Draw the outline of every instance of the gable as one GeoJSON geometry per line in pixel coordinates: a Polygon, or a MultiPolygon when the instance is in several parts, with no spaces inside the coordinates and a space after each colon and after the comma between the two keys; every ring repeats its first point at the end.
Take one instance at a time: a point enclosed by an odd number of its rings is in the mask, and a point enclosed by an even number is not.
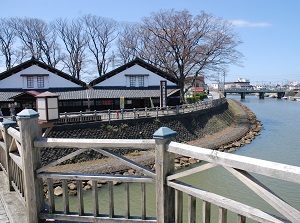
{"type": "MultiPolygon", "coordinates": [[[[95,85],[93,86],[98,87],[130,87],[130,77],[134,77],[134,78],[136,82],[136,86],[134,87],[139,87],[139,82],[142,77],[144,82],[144,87],[153,86],[159,86],[161,80],[165,80],[167,79],[137,64],[135,65],[130,67],[102,81],[95,85]]],[[[167,85],[170,86],[176,86],[176,84],[168,80],[167,81],[167,85]]]]}
{"type": "MultiPolygon", "coordinates": [[[[148,78],[144,78],[149,76],[149,87],[150,86],[158,86],[158,84],[156,83],[153,85],[153,81],[150,79],[156,75],[156,77],[160,76],[157,82],[160,83],[158,82],[161,80],[167,80],[169,85],[174,86],[176,86],[177,81],[174,77],[170,75],[156,67],[151,64],[147,63],[139,58],[136,58],[130,62],[119,67],[102,76],[97,78],[89,83],[89,86],[93,87],[94,86],[98,86],[98,87],[111,85],[110,86],[116,86],[121,87],[128,86],[128,82],[127,84],[129,77],[125,82],[123,75],[125,75],[124,71],[128,72],[126,73],[127,77],[132,76],[136,76],[136,81],[137,83],[144,79],[148,79],[148,78]],[[119,75],[117,76],[123,80],[115,79],[117,78],[111,79],[111,78],[115,76],[119,75]],[[109,79],[114,80],[116,81],[110,81],[111,84],[107,81],[109,79]],[[100,82],[105,82],[105,85],[104,83],[100,82]]],[[[131,78],[134,79],[134,77],[131,78]]]]}
{"type": "Polygon", "coordinates": [[[74,78],[60,71],[43,64],[43,66],[39,66],[40,61],[36,64],[31,64],[30,66],[26,66],[22,67],[22,64],[8,71],[7,71],[0,75],[0,89],[29,89],[27,90],[34,89],[39,89],[60,88],[69,88],[80,87],[84,85],[84,83],[78,80],[73,80],[74,78]]]}

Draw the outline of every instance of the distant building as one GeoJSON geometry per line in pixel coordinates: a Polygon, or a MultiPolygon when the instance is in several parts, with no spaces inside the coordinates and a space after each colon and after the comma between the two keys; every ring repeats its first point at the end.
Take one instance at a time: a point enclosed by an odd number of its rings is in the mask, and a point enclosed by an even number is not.
{"type": "Polygon", "coordinates": [[[190,76],[186,77],[184,82],[185,88],[186,89],[188,89],[188,93],[187,94],[199,93],[203,93],[206,89],[207,87],[204,81],[204,76],[192,77],[194,76],[190,76]]]}

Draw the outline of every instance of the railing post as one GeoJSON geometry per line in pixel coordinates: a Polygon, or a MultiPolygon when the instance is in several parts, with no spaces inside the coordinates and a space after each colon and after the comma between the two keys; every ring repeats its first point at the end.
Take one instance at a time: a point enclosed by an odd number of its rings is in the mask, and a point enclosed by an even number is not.
{"type": "Polygon", "coordinates": [[[68,123],[67,116],[67,112],[64,113],[65,117],[65,123],[67,124],[68,123]]]}
{"type": "Polygon", "coordinates": [[[4,132],[3,136],[5,144],[5,149],[6,169],[8,181],[8,187],[9,191],[14,191],[14,189],[12,186],[12,170],[10,169],[10,165],[11,159],[9,155],[9,150],[12,140],[12,135],[11,137],[8,133],[8,128],[16,126],[16,122],[15,121],[7,120],[3,122],[2,123],[2,124],[4,128],[4,132]]]}
{"type": "Polygon", "coordinates": [[[148,117],[148,111],[147,113],[148,108],[146,106],[145,109],[145,117],[148,117]]]}
{"type": "Polygon", "coordinates": [[[44,205],[43,188],[42,179],[38,178],[35,171],[41,167],[41,161],[40,150],[34,147],[33,141],[38,137],[41,137],[42,133],[41,128],[38,123],[38,118],[39,114],[35,111],[31,109],[25,109],[16,115],[18,119],[18,124],[20,128],[20,133],[22,154],[23,170],[24,188],[24,192],[26,203],[27,215],[27,219],[28,223],[33,223],[44,222],[43,220],[39,220],[39,213],[44,209],[44,205]]]}
{"type": "Polygon", "coordinates": [[[97,112],[98,111],[94,110],[94,119],[96,122],[97,118],[97,112]]]}
{"type": "Polygon", "coordinates": [[[156,106],[156,118],[158,118],[158,106],[156,106]]]}
{"type": "Polygon", "coordinates": [[[109,108],[108,111],[108,120],[110,124],[111,116],[111,112],[109,108]]]}
{"type": "Polygon", "coordinates": [[[175,221],[175,192],[172,188],[167,186],[167,176],[174,173],[174,154],[167,152],[168,143],[172,138],[176,136],[176,132],[166,127],[160,127],[153,135],[154,140],[155,138],[156,148],[155,162],[156,176],[156,214],[158,223],[171,223],[175,221]]]}
{"type": "Polygon", "coordinates": [[[179,113],[179,105],[176,105],[176,115],[180,114],[179,113]]]}
{"type": "Polygon", "coordinates": [[[80,122],[84,121],[83,120],[82,110],[81,112],[80,110],[80,122]]]}
{"type": "Polygon", "coordinates": [[[136,109],[134,107],[133,110],[134,119],[136,119],[136,109]]]}
{"type": "Polygon", "coordinates": [[[123,121],[124,117],[124,109],[122,107],[121,112],[121,118],[123,121]]]}

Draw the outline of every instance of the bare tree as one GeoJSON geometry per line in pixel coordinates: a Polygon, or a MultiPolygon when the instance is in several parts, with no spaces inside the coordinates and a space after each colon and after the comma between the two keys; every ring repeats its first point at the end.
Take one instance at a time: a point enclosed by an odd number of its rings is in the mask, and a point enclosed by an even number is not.
{"type": "Polygon", "coordinates": [[[86,57],[85,51],[87,47],[87,44],[89,40],[88,36],[85,35],[84,29],[84,25],[80,19],[69,21],[62,19],[57,19],[53,25],[59,36],[62,40],[65,46],[67,52],[67,56],[63,61],[72,76],[80,80],[80,75],[85,63],[86,57]]]}
{"type": "Polygon", "coordinates": [[[14,57],[16,53],[17,52],[13,49],[16,39],[16,34],[15,30],[11,27],[9,19],[1,18],[0,19],[0,51],[3,55],[5,59],[5,63],[6,67],[7,70],[13,67],[16,57],[14,57]]]}
{"type": "Polygon", "coordinates": [[[116,39],[118,34],[117,32],[118,24],[115,20],[91,15],[85,15],[82,19],[85,24],[86,32],[89,37],[88,47],[90,51],[94,57],[97,65],[98,75],[101,76],[106,73],[110,62],[111,62],[111,58],[108,57],[108,54],[112,46],[112,42],[116,39]]]}
{"type": "Polygon", "coordinates": [[[238,40],[229,23],[204,12],[202,12],[198,15],[194,16],[190,14],[187,10],[180,11],[170,10],[162,10],[147,17],[142,20],[141,30],[140,37],[141,35],[142,46],[139,50],[142,58],[149,61],[154,61],[155,64],[174,76],[177,80],[181,91],[180,96],[183,103],[185,100],[184,96],[186,92],[184,85],[184,81],[186,77],[191,75],[196,78],[201,73],[212,71],[218,72],[230,64],[238,64],[239,58],[243,55],[235,49],[241,42],[238,40]]]}
{"type": "Polygon", "coordinates": [[[52,29],[47,23],[40,19],[32,18],[12,18],[11,21],[11,25],[17,33],[19,38],[23,45],[22,50],[23,48],[22,55],[25,51],[25,55],[33,57],[40,60],[49,65],[55,67],[58,63],[58,62],[62,60],[62,55],[60,51],[60,47],[57,41],[56,34],[52,29]]]}
{"type": "Polygon", "coordinates": [[[118,51],[117,56],[119,59],[121,64],[124,64],[129,62],[138,56],[139,40],[139,27],[140,25],[136,23],[123,23],[121,26],[121,30],[118,37],[117,42],[117,47],[118,51]]]}

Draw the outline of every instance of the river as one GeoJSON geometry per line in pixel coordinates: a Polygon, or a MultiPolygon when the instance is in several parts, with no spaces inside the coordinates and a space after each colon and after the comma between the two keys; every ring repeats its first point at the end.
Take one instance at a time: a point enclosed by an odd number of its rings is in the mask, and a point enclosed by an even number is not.
{"type": "MultiPolygon", "coordinates": [[[[234,153],[235,154],[267,160],[291,165],[300,166],[300,139],[299,135],[300,115],[300,103],[295,101],[280,100],[273,98],[266,98],[260,101],[257,96],[251,96],[247,95],[245,100],[240,100],[244,104],[254,112],[263,125],[264,128],[261,133],[252,143],[242,147],[234,153]]],[[[209,170],[180,179],[183,181],[203,189],[244,203],[249,205],[280,216],[276,211],[228,172],[221,167],[216,167],[209,170]]],[[[300,186],[293,183],[289,183],[265,177],[254,175],[278,195],[300,211],[300,186]]],[[[136,184],[131,187],[130,192],[133,197],[131,200],[131,214],[140,216],[141,212],[140,184],[136,184]]],[[[124,206],[124,188],[122,185],[114,187],[114,196],[116,208],[114,213],[123,215],[125,213],[124,206]]],[[[155,205],[154,185],[147,186],[147,216],[154,216],[155,212],[154,203],[155,205]]],[[[100,205],[100,212],[108,212],[108,206],[106,198],[108,193],[106,189],[101,189],[99,193],[100,205]]],[[[212,206],[212,222],[217,222],[218,215],[218,211],[217,207],[212,206]]],[[[201,222],[201,202],[197,200],[197,222],[201,222]]],[[[89,192],[86,192],[85,204],[86,210],[90,209],[92,205],[88,196],[91,196],[89,192]]],[[[228,215],[228,223],[236,222],[237,215],[229,212],[228,215]]],[[[77,211],[75,196],[74,200],[71,204],[71,211],[77,211]]],[[[232,98],[240,101],[238,96],[229,95],[228,98],[232,98]]],[[[57,202],[60,203],[61,198],[56,198],[57,202]]],[[[247,223],[255,222],[247,219],[247,223]]],[[[184,222],[187,222],[185,214],[184,222]]],[[[58,206],[58,210],[63,208],[58,206]]],[[[185,196],[184,201],[188,200],[185,196]]]]}

